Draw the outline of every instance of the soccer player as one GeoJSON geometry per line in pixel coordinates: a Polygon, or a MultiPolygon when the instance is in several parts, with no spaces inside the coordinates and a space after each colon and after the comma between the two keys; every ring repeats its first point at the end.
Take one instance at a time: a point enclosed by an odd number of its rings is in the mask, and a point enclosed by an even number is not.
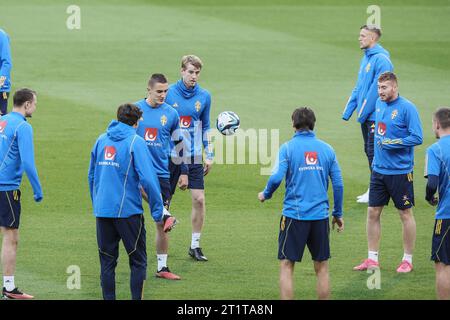
{"type": "Polygon", "coordinates": [[[0,29],[0,116],[7,114],[7,106],[11,85],[10,76],[12,65],[10,49],[10,42],[9,37],[4,30],[0,29]]]}
{"type": "Polygon", "coordinates": [[[21,209],[21,193],[19,189],[24,171],[27,175],[32,187],[35,201],[40,202],[43,198],[43,193],[35,165],[34,155],[33,132],[31,125],[26,120],[35,112],[37,103],[36,91],[25,88],[16,91],[13,97],[13,109],[11,113],[0,117],[0,227],[3,237],[1,257],[3,274],[3,284],[2,297],[6,299],[33,299],[31,295],[21,292],[15,285],[14,275],[16,267],[16,259],[19,236],[19,228],[21,209]]]}
{"type": "Polygon", "coordinates": [[[258,198],[261,202],[270,199],[284,178],[286,179],[286,190],[283,209],[280,224],[278,257],[280,261],[280,285],[281,299],[294,299],[293,275],[295,263],[301,261],[306,244],[312,257],[317,278],[317,293],[319,299],[329,299],[330,293],[328,266],[328,261],[330,257],[329,236],[329,202],[327,193],[330,176],[333,185],[334,205],[332,225],[338,224],[338,232],[343,231],[344,225],[342,208],[343,198],[343,183],[341,173],[334,150],[329,145],[318,139],[313,131],[316,119],[314,113],[310,108],[305,107],[296,109],[292,115],[292,120],[295,131],[294,137],[280,147],[278,163],[263,192],[258,194],[258,198]]]}
{"type": "Polygon", "coordinates": [[[431,260],[435,261],[436,277],[436,288],[437,298],[441,300],[446,300],[450,299],[450,237],[448,233],[450,229],[450,179],[449,175],[450,161],[450,108],[444,107],[437,110],[433,118],[433,130],[439,141],[430,146],[427,150],[427,155],[425,169],[425,177],[428,178],[426,190],[426,200],[432,205],[437,207],[435,218],[435,222],[434,233],[432,243],[432,253],[431,260]],[[434,196],[437,190],[439,191],[439,200],[434,196]]]}
{"type": "Polygon", "coordinates": [[[210,118],[211,98],[210,94],[197,83],[203,66],[202,61],[197,56],[191,55],[182,56],[181,67],[181,79],[170,87],[165,101],[174,108],[178,113],[180,117],[180,126],[183,137],[183,161],[179,159],[178,148],[173,148],[177,151],[173,152],[169,164],[172,194],[175,192],[178,183],[181,189],[185,181],[180,163],[183,162],[187,165],[188,187],[191,191],[192,205],[192,232],[191,245],[188,252],[191,257],[198,261],[208,261],[207,257],[204,255],[200,246],[200,239],[205,217],[205,206],[204,177],[210,172],[213,161],[213,152],[208,133],[210,129],[210,118]],[[204,147],[206,158],[203,166],[203,147],[204,147]]]}
{"type": "MultiPolygon", "coordinates": [[[[368,159],[369,165],[369,169],[372,170],[372,164],[374,155],[375,105],[378,98],[377,87],[377,81],[379,77],[383,72],[392,71],[393,69],[389,54],[378,42],[381,36],[381,31],[378,27],[365,25],[360,28],[359,41],[360,49],[364,50],[364,55],[361,61],[356,85],[351,94],[343,113],[342,119],[348,121],[356,109],[357,115],[357,121],[361,124],[361,128],[364,144],[364,150],[368,159]]],[[[368,203],[369,199],[369,189],[367,192],[357,197],[357,203],[368,203]]]]}
{"type": "MultiPolygon", "coordinates": [[[[171,196],[170,176],[169,169],[170,143],[172,138],[176,138],[176,142],[180,142],[179,118],[178,113],[170,106],[164,102],[168,89],[168,82],[166,78],[163,74],[153,74],[148,82],[148,97],[135,103],[143,111],[143,119],[139,123],[136,133],[144,139],[149,149],[153,165],[157,174],[163,199],[164,207],[169,211],[171,196]]],[[[181,280],[179,276],[171,272],[167,265],[167,259],[169,240],[168,233],[163,231],[163,225],[156,223],[156,236],[157,268],[156,277],[172,280],[181,280]]],[[[173,225],[176,223],[175,217],[169,217],[173,225]]],[[[183,185],[187,186],[187,175],[184,175],[185,180],[183,185]]],[[[143,198],[146,199],[145,193],[143,198]]]]}
{"type": "Polygon", "coordinates": [[[119,242],[122,241],[128,255],[130,268],[130,284],[132,299],[139,300],[143,298],[143,288],[146,277],[147,260],[146,249],[146,233],[143,214],[142,199],[140,188],[144,189],[149,199],[149,205],[152,217],[157,223],[164,224],[163,207],[160,188],[147,146],[144,140],[136,134],[136,129],[142,113],[138,106],[131,104],[123,104],[117,110],[117,121],[111,122],[106,132],[98,138],[92,150],[88,179],[94,215],[96,219],[97,238],[101,268],[101,283],[104,300],[115,300],[115,273],[119,252],[119,242]]]}
{"type": "Polygon", "coordinates": [[[421,122],[416,106],[405,98],[399,96],[397,77],[393,72],[385,72],[378,78],[378,88],[379,98],[376,104],[376,115],[375,152],[370,185],[369,202],[367,219],[368,258],[352,269],[360,271],[379,267],[378,257],[379,245],[381,234],[381,225],[380,220],[383,207],[389,203],[391,197],[398,211],[403,225],[403,238],[404,254],[401,262],[397,269],[398,273],[407,273],[413,270],[412,259],[416,236],[416,225],[412,209],[414,202],[413,177],[414,157],[414,147],[423,143],[421,122]]]}

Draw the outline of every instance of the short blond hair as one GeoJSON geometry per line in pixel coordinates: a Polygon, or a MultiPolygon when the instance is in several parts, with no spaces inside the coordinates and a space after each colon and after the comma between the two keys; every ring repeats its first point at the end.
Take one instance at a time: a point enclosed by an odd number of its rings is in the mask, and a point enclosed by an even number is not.
{"type": "Polygon", "coordinates": [[[203,65],[203,64],[200,58],[194,55],[186,55],[182,57],[181,63],[181,67],[184,71],[186,69],[188,64],[192,64],[195,67],[199,69],[201,69],[203,65]]]}

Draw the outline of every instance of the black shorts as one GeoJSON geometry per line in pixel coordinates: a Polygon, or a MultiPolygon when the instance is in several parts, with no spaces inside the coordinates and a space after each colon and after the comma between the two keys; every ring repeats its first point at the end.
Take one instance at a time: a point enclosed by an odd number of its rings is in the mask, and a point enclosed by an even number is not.
{"type": "Polygon", "coordinates": [[[312,257],[312,260],[320,262],[328,260],[330,258],[329,233],[329,219],[317,220],[310,221],[298,220],[282,216],[280,222],[278,258],[280,260],[286,259],[295,262],[295,261],[300,262],[302,259],[305,247],[307,245],[312,257]]]}
{"type": "Polygon", "coordinates": [[[438,262],[444,263],[446,265],[450,265],[450,237],[449,233],[450,229],[450,219],[436,219],[435,224],[434,231],[432,241],[432,249],[431,260],[438,262]]]}
{"type": "Polygon", "coordinates": [[[170,207],[171,198],[172,198],[170,181],[169,178],[163,178],[159,177],[158,179],[159,181],[161,192],[164,208],[165,207],[168,211],[170,207]]]}
{"type": "Polygon", "coordinates": [[[7,113],[7,106],[8,102],[9,92],[0,92],[0,116],[1,116],[7,113]]]}
{"type": "Polygon", "coordinates": [[[0,191],[0,226],[10,228],[18,229],[20,221],[21,205],[20,200],[21,194],[20,190],[14,190],[10,191],[0,191]]]}
{"type": "MultiPolygon", "coordinates": [[[[204,190],[204,173],[203,164],[194,163],[192,164],[187,164],[188,170],[188,189],[197,189],[204,190]]],[[[181,165],[177,165],[170,161],[169,162],[170,179],[171,191],[172,196],[175,193],[178,183],[179,178],[181,174],[181,165]]]]}
{"type": "Polygon", "coordinates": [[[399,175],[384,175],[373,171],[371,177],[369,195],[369,207],[379,207],[387,205],[391,197],[396,208],[400,210],[404,210],[414,206],[413,172],[399,175]]]}

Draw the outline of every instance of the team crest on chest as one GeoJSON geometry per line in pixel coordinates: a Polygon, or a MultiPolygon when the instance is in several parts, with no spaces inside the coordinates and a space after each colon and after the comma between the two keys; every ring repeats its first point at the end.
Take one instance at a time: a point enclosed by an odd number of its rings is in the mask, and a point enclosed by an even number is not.
{"type": "Polygon", "coordinates": [[[396,108],[391,114],[391,119],[393,120],[397,117],[398,113],[398,111],[396,108]]]}
{"type": "Polygon", "coordinates": [[[177,106],[179,105],[175,102],[172,106],[175,108],[179,107],[177,106]]]}
{"type": "Polygon", "coordinates": [[[195,104],[195,108],[197,112],[199,112],[201,108],[201,104],[200,101],[197,100],[195,104]]]}
{"type": "Polygon", "coordinates": [[[371,65],[372,64],[368,63],[365,69],[366,73],[368,73],[371,67],[371,65]]]}
{"type": "Polygon", "coordinates": [[[164,115],[162,115],[160,119],[160,121],[163,127],[164,125],[165,127],[165,125],[167,122],[167,117],[164,115]]]}

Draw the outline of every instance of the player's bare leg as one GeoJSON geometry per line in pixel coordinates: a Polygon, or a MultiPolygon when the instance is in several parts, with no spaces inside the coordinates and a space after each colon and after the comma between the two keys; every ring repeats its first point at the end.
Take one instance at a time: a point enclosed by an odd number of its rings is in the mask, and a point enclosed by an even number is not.
{"type": "Polygon", "coordinates": [[[2,293],[3,298],[8,299],[33,299],[34,297],[28,294],[19,291],[15,285],[14,280],[14,275],[16,268],[16,262],[17,250],[19,239],[19,230],[11,228],[0,227],[0,229],[3,235],[1,257],[2,266],[4,283],[2,293]]]}
{"type": "Polygon", "coordinates": [[[200,189],[191,189],[192,205],[192,214],[191,218],[192,224],[192,231],[195,233],[201,233],[205,218],[205,199],[204,190],[200,189]]]}
{"type": "Polygon", "coordinates": [[[358,271],[363,271],[374,268],[379,267],[378,258],[378,253],[381,235],[381,215],[383,208],[383,206],[379,207],[368,207],[367,214],[367,221],[366,228],[368,244],[368,258],[366,259],[360,264],[354,267],[353,270],[358,271]]]}
{"type": "Polygon", "coordinates": [[[18,229],[14,229],[1,227],[0,228],[3,235],[2,248],[1,257],[3,272],[3,276],[13,276],[15,272],[16,266],[16,257],[19,238],[19,233],[18,229]]]}
{"type": "Polygon", "coordinates": [[[326,300],[330,299],[330,289],[329,278],[328,265],[328,261],[324,261],[318,262],[319,261],[314,261],[314,267],[317,278],[317,291],[318,299],[321,300],[326,300]]]}
{"type": "Polygon", "coordinates": [[[381,214],[384,207],[368,207],[367,216],[367,225],[366,225],[368,244],[368,251],[374,251],[378,252],[379,248],[380,241],[381,235],[381,214]]]}
{"type": "Polygon", "coordinates": [[[413,215],[413,212],[411,208],[404,210],[399,210],[400,217],[403,225],[403,237],[404,249],[405,253],[412,255],[414,250],[416,237],[416,226],[415,219],[413,215]]]}
{"type": "Polygon", "coordinates": [[[294,283],[293,276],[295,263],[289,260],[281,260],[280,263],[280,299],[283,300],[293,300],[294,298],[294,283]]]}
{"type": "Polygon", "coordinates": [[[192,205],[192,212],[191,216],[192,228],[192,237],[191,246],[189,251],[189,255],[198,261],[207,261],[208,259],[203,254],[200,245],[200,237],[205,218],[205,199],[204,190],[200,189],[191,189],[192,205]]]}
{"type": "Polygon", "coordinates": [[[449,300],[450,298],[450,265],[446,265],[443,263],[437,262],[439,263],[435,263],[436,277],[436,289],[437,299],[440,300],[449,300]]]}
{"type": "Polygon", "coordinates": [[[406,273],[411,272],[413,268],[412,263],[412,257],[415,245],[416,235],[416,225],[412,209],[411,208],[403,210],[399,210],[399,212],[403,227],[403,235],[404,255],[400,264],[398,268],[397,267],[397,272],[402,273],[406,273]]]}

